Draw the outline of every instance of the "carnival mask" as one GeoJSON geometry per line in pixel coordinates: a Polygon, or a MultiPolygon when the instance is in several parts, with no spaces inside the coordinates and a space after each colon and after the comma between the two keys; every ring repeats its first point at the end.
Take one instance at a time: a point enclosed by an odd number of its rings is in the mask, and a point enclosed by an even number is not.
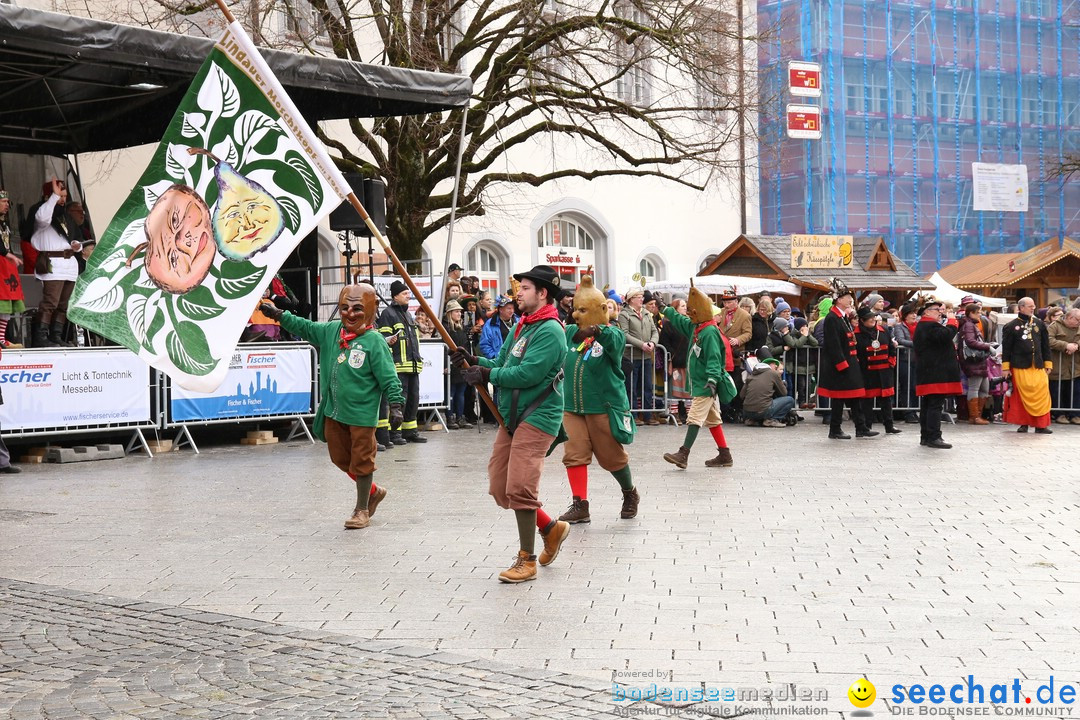
{"type": "Polygon", "coordinates": [[[605,295],[594,286],[592,276],[583,274],[580,285],[573,299],[573,320],[580,327],[586,327],[594,325],[603,326],[608,323],[608,314],[605,295]]]}
{"type": "Polygon", "coordinates": [[[694,324],[700,324],[711,320],[713,316],[713,304],[708,296],[693,286],[693,282],[691,278],[691,286],[688,297],[687,304],[687,315],[694,324]]]}
{"type": "Polygon", "coordinates": [[[361,283],[344,287],[339,296],[339,313],[344,329],[349,333],[360,335],[367,331],[372,325],[376,316],[377,306],[377,298],[375,290],[370,284],[361,283]]]}

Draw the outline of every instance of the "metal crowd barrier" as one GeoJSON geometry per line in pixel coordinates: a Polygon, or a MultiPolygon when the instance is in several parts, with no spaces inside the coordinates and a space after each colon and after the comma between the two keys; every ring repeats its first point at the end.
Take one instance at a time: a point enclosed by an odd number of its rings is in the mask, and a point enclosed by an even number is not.
{"type": "MultiPolygon", "coordinates": [[[[676,414],[671,413],[668,398],[672,384],[672,370],[667,348],[657,342],[652,354],[635,360],[626,359],[625,352],[622,361],[622,368],[626,377],[625,383],[631,412],[634,416],[654,415],[663,422],[673,421],[677,424],[676,414]],[[647,405],[647,399],[651,399],[651,404],[647,405]]],[[[644,352],[628,343],[624,347],[632,349],[634,355],[642,355],[644,352]]]]}

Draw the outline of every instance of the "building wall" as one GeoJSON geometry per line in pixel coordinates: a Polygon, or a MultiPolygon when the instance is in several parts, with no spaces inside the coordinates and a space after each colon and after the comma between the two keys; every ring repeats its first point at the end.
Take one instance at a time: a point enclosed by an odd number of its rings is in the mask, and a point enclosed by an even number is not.
{"type": "Polygon", "coordinates": [[[1064,155],[1080,153],[1080,16],[1072,6],[1072,23],[1059,0],[920,0],[892,3],[868,0],[785,0],[758,4],[762,25],[781,29],[759,54],[759,65],[776,107],[764,117],[760,195],[763,233],[813,232],[882,234],[898,257],[926,274],[969,254],[1022,251],[1051,237],[1080,233],[1080,184],[1048,178],[1064,155]],[[819,141],[786,140],[782,125],[787,60],[820,61],[823,73],[823,138],[819,141]],[[975,212],[972,208],[972,162],[1027,165],[1030,197],[1028,213],[975,212]]]}

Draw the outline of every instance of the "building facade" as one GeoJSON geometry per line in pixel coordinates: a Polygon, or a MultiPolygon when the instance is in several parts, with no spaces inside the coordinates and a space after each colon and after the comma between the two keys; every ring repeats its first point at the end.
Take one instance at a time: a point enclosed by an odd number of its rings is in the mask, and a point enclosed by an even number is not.
{"type": "Polygon", "coordinates": [[[971,254],[1024,251],[1051,238],[1080,233],[1080,179],[1068,183],[1052,176],[1063,158],[1080,153],[1080,16],[1075,5],[1056,0],[763,0],[758,4],[759,22],[773,34],[759,49],[759,64],[767,107],[763,117],[760,186],[762,229],[765,234],[826,233],[883,235],[899,258],[924,275],[971,254]],[[816,61],[822,68],[822,139],[787,140],[784,126],[788,61],[816,61]],[[1026,165],[1029,182],[1028,212],[975,211],[973,207],[973,162],[1026,165]]]}

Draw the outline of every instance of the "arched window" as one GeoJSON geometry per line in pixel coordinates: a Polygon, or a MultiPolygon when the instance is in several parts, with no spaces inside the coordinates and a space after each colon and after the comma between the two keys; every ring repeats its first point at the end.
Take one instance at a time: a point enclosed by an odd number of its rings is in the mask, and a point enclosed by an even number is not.
{"type": "Polygon", "coordinates": [[[698,272],[701,272],[703,270],[714,261],[715,261],[719,254],[709,254],[701,261],[698,268],[698,272]]]}
{"type": "Polygon", "coordinates": [[[574,285],[579,282],[581,276],[589,266],[594,266],[594,237],[585,227],[571,219],[556,216],[545,223],[537,232],[537,246],[542,249],[541,257],[543,262],[555,268],[564,282],[568,282],[574,285]]]}
{"type": "Polygon", "coordinates": [[[666,270],[664,261],[655,254],[648,254],[640,259],[638,271],[647,283],[659,280],[665,280],[666,270]]]}
{"type": "Polygon", "coordinates": [[[501,260],[502,255],[496,247],[485,242],[476,245],[467,253],[465,261],[467,275],[476,275],[480,280],[481,288],[498,293],[505,282],[504,264],[501,260]]]}

